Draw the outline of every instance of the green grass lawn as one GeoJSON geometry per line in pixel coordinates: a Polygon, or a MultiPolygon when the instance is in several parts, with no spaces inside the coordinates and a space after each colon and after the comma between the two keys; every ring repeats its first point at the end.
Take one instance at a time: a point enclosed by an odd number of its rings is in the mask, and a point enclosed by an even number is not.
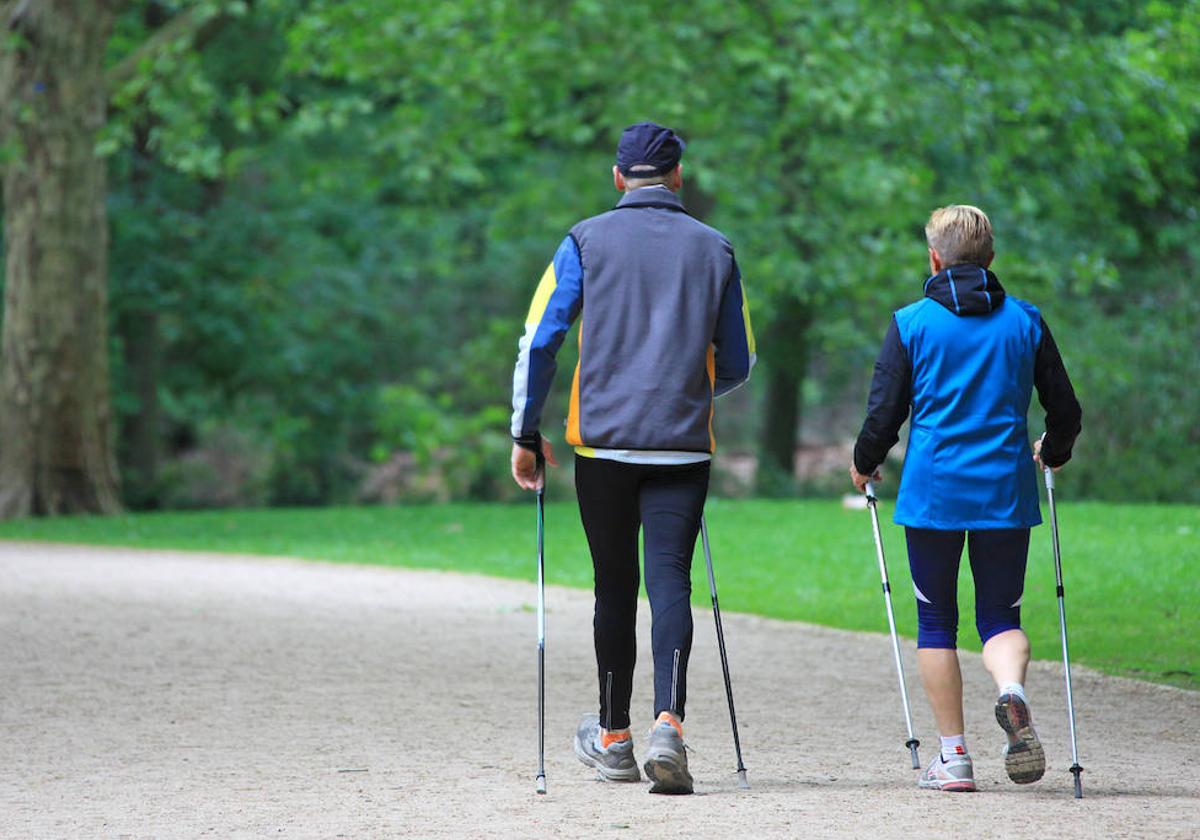
{"type": "MultiPolygon", "coordinates": [[[[454,570],[534,580],[534,505],[527,505],[463,504],[428,506],[144,514],[115,517],[17,521],[0,524],[0,538],[296,556],[331,561],[454,570]]],[[[1060,521],[1072,660],[1111,672],[1200,689],[1200,508],[1063,502],[1060,521]]],[[[843,510],[837,502],[817,500],[711,500],[707,509],[722,608],[851,629],[887,632],[868,512],[843,510]]],[[[1038,658],[1055,659],[1060,655],[1049,524],[1034,530],[1022,615],[1038,658]]],[[[547,506],[547,578],[552,583],[588,588],[591,582],[590,563],[575,504],[560,501],[547,506]]],[[[908,579],[902,529],[890,524],[890,505],[883,504],[884,532],[900,633],[915,636],[915,608],[908,579]]],[[[965,561],[960,583],[962,646],[977,650],[970,577],[965,561]]],[[[694,602],[709,603],[702,556],[697,549],[694,602]]]]}

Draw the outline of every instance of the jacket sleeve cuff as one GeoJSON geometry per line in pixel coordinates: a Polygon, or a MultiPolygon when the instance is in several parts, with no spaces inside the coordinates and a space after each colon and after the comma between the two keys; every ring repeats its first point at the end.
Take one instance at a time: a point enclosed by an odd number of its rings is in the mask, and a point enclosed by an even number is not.
{"type": "Polygon", "coordinates": [[[879,463],[869,464],[865,463],[869,456],[860,451],[861,444],[856,444],[853,456],[853,465],[860,475],[872,476],[879,467],[879,463]]]}
{"type": "Polygon", "coordinates": [[[533,452],[540,455],[542,450],[541,443],[542,438],[539,431],[535,431],[522,435],[513,437],[514,443],[522,448],[533,452]]]}
{"type": "Polygon", "coordinates": [[[1063,451],[1054,445],[1046,445],[1051,441],[1048,435],[1044,440],[1040,455],[1043,463],[1047,466],[1053,468],[1058,468],[1064,465],[1071,460],[1072,454],[1071,447],[1063,451]]]}

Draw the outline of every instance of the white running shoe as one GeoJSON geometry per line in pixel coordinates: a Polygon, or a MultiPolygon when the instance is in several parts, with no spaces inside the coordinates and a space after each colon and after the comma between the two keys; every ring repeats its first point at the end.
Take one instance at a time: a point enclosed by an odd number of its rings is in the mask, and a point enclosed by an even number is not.
{"type": "Polygon", "coordinates": [[[1031,714],[1027,703],[1017,694],[1005,693],[1000,695],[995,707],[995,715],[998,723],[1006,733],[1008,741],[1003,750],[1006,771],[1010,779],[1017,784],[1028,784],[1041,780],[1045,771],[1045,757],[1043,748],[1032,725],[1031,714]]]}
{"type": "Polygon", "coordinates": [[[921,775],[918,783],[920,788],[952,792],[972,792],[977,790],[973,774],[973,763],[968,755],[957,756],[948,761],[944,760],[940,751],[921,775]]]}

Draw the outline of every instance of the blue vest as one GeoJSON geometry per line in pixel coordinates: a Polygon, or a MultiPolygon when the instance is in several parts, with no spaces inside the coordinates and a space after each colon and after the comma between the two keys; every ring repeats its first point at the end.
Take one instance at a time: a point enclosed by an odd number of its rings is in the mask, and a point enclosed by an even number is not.
{"type": "Polygon", "coordinates": [[[957,315],[957,296],[951,309],[928,297],[894,313],[901,340],[910,360],[912,375],[912,412],[910,434],[894,519],[897,524],[927,529],[958,530],[1031,527],[1041,523],[1037,473],[1028,437],[1027,414],[1032,394],[1035,360],[1041,335],[1040,311],[1030,304],[1007,295],[991,312],[957,315]]]}

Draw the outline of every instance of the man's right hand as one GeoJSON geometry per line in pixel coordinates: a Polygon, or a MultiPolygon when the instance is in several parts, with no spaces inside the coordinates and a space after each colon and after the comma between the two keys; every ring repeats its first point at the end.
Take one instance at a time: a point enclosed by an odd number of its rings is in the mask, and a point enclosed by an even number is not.
{"type": "MultiPolygon", "coordinates": [[[[544,484],[544,474],[538,467],[536,454],[532,451],[514,443],[511,456],[512,476],[517,485],[526,490],[539,490],[544,484]]],[[[556,468],[559,464],[555,457],[549,440],[543,437],[541,441],[543,455],[546,463],[556,468]]]]}

